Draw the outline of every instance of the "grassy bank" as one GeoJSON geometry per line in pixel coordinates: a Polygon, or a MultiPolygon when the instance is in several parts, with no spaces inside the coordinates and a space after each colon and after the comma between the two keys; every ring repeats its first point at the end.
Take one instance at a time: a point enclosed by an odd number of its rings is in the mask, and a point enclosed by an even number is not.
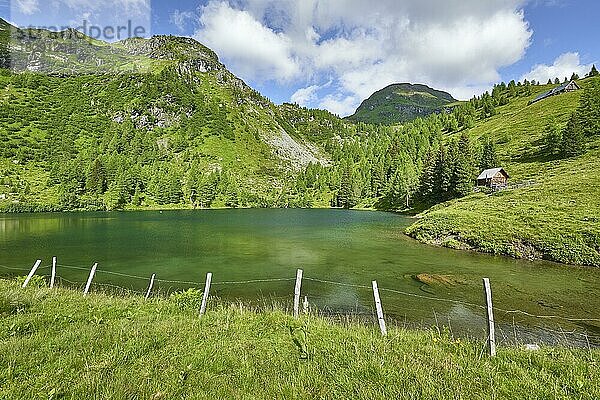
{"type": "Polygon", "coordinates": [[[0,399],[64,398],[69,399],[120,399],[313,398],[426,398],[430,399],[455,398],[570,398],[591,399],[600,398],[600,378],[599,351],[546,348],[533,352],[503,346],[495,359],[482,355],[483,343],[456,340],[444,334],[391,328],[387,338],[381,337],[376,327],[334,323],[315,316],[307,316],[297,321],[280,310],[258,312],[234,305],[213,305],[203,318],[199,318],[192,301],[157,299],[146,302],[140,297],[120,298],[96,293],[84,299],[80,293],[62,289],[30,288],[22,289],[12,281],[0,280],[0,399]],[[294,339],[302,341],[304,331],[308,358],[304,359],[294,339]]]}
{"type": "MultiPolygon", "coordinates": [[[[474,138],[489,135],[497,144],[501,164],[511,176],[511,182],[521,187],[492,194],[480,193],[436,206],[422,213],[418,222],[409,228],[407,234],[427,243],[462,249],[469,249],[519,258],[544,259],[570,264],[600,266],[600,162],[600,142],[595,140],[588,144],[586,153],[576,158],[556,159],[543,154],[543,132],[550,120],[565,125],[571,113],[577,106],[581,91],[555,96],[528,106],[528,98],[524,98],[499,108],[499,114],[469,130],[469,135],[474,138]]],[[[592,82],[590,78],[579,83],[584,87],[592,82]]],[[[540,88],[540,92],[546,90],[549,86],[540,88]]]]}

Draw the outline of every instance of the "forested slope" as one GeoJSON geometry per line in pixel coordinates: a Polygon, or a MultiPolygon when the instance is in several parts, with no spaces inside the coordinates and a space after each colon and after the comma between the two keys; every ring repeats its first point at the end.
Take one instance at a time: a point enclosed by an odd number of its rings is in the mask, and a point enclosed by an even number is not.
{"type": "Polygon", "coordinates": [[[192,39],[167,36],[129,40],[111,44],[95,41],[75,32],[21,31],[0,20],[0,154],[0,211],[116,210],[121,209],[239,207],[361,207],[403,211],[427,210],[407,233],[426,242],[520,257],[541,258],[576,264],[600,265],[600,242],[598,194],[599,77],[580,80],[583,91],[558,95],[528,106],[529,101],[554,86],[530,82],[497,84],[492,92],[452,105],[451,109],[399,125],[384,126],[349,122],[322,110],[311,110],[291,104],[275,105],[228,71],[214,52],[192,39]],[[511,189],[496,193],[473,193],[473,180],[483,168],[502,166],[511,174],[511,189]]]}
{"type": "Polygon", "coordinates": [[[511,176],[511,184],[508,190],[490,193],[481,192],[435,206],[421,214],[419,221],[407,231],[410,235],[423,241],[450,247],[471,249],[523,258],[541,258],[567,263],[600,266],[600,118],[600,79],[596,77],[578,81],[584,90],[557,95],[531,105],[527,102],[552,86],[539,87],[532,95],[498,108],[496,114],[465,131],[471,139],[487,137],[495,144],[499,165],[505,168],[511,176]]]}

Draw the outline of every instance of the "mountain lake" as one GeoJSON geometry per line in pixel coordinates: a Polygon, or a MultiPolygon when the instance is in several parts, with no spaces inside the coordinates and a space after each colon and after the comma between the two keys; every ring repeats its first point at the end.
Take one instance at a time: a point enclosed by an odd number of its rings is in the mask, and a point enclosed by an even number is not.
{"type": "Polygon", "coordinates": [[[43,259],[38,275],[49,276],[52,255],[58,258],[59,285],[83,287],[93,263],[99,264],[91,291],[116,287],[145,292],[151,275],[157,274],[153,293],[164,294],[192,287],[203,288],[207,271],[213,273],[211,295],[228,302],[241,302],[259,307],[276,303],[289,308],[292,301],[296,269],[303,269],[302,301],[306,295],[310,309],[339,319],[351,314],[367,323],[373,320],[374,305],[371,281],[377,280],[387,323],[403,326],[444,329],[457,336],[485,337],[485,315],[482,277],[491,278],[498,342],[559,343],[580,346],[600,346],[600,269],[566,266],[549,262],[520,260],[424,245],[404,235],[403,231],[414,220],[394,213],[317,209],[236,209],[231,210],[148,211],[103,213],[0,214],[0,275],[7,277],[27,274],[36,259],[43,259]]]}

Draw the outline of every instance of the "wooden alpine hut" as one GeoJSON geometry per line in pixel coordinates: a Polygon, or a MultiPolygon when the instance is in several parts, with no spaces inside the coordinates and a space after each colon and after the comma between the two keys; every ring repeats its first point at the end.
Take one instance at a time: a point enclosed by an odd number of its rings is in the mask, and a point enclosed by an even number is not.
{"type": "Polygon", "coordinates": [[[529,102],[529,105],[545,99],[549,97],[563,93],[574,92],[572,91],[580,90],[580,86],[574,81],[569,81],[571,82],[566,82],[555,88],[547,92],[540,95],[533,100],[529,102]]]}
{"type": "Polygon", "coordinates": [[[483,186],[493,188],[499,188],[506,187],[508,183],[510,176],[503,168],[499,167],[485,170],[478,176],[477,181],[477,186],[483,186]]]}

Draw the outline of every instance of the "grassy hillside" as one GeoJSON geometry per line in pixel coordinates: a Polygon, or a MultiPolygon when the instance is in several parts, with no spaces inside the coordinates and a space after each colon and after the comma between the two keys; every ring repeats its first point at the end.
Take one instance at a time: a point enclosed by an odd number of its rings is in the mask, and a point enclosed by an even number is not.
{"type": "MultiPolygon", "coordinates": [[[[276,205],[297,173],[311,164],[320,165],[329,162],[322,143],[334,135],[330,121],[338,119],[323,111],[312,125],[316,130],[290,124],[282,114],[312,114],[297,107],[281,110],[228,71],[213,52],[193,39],[158,35],[149,39],[131,39],[111,44],[95,41],[74,31],[56,33],[40,30],[21,30],[0,21],[0,42],[9,48],[8,69],[0,69],[0,211],[25,211],[89,209],[121,209],[125,207],[265,206],[276,205]]],[[[317,192],[315,204],[328,204],[330,193],[323,189],[324,201],[317,192]]]]}
{"type": "MultiPolygon", "coordinates": [[[[394,182],[396,171],[406,162],[417,163],[440,131],[433,120],[403,129],[346,122],[326,111],[305,109],[291,104],[275,105],[228,71],[214,52],[192,39],[169,36],[156,36],[149,39],[130,39],[116,43],[98,42],[74,31],[59,33],[40,30],[23,31],[0,21],[0,45],[8,46],[8,68],[0,71],[0,212],[232,207],[338,207],[372,206],[379,198],[396,192],[394,182]]],[[[416,168],[411,168],[411,184],[416,176],[416,168]]]]}
{"type": "Polygon", "coordinates": [[[238,305],[210,304],[208,314],[198,317],[193,296],[145,301],[140,297],[121,298],[98,294],[83,298],[81,293],[63,289],[29,288],[23,290],[15,282],[0,280],[0,398],[22,399],[74,399],[91,398],[114,399],[244,399],[280,399],[351,398],[355,399],[540,398],[564,398],[595,399],[600,396],[600,371],[598,350],[547,348],[534,352],[501,346],[495,359],[484,356],[482,343],[453,339],[450,335],[392,328],[384,339],[375,326],[364,326],[353,323],[337,324],[315,316],[306,316],[297,321],[279,309],[257,312],[238,305]]]}
{"type": "MultiPolygon", "coordinates": [[[[408,230],[409,235],[426,242],[451,247],[472,249],[522,258],[542,258],[567,263],[600,266],[600,183],[599,142],[595,140],[588,144],[587,151],[581,156],[563,159],[554,159],[542,153],[543,133],[546,125],[553,121],[564,127],[572,112],[578,107],[581,91],[555,96],[528,106],[528,101],[544,91],[549,90],[550,86],[541,86],[531,97],[520,99],[498,108],[498,113],[467,131],[472,138],[488,135],[496,143],[501,163],[511,176],[511,183],[524,186],[492,194],[476,194],[436,206],[420,215],[420,220],[408,230]]],[[[579,82],[584,87],[592,82],[591,78],[579,82]]]]}
{"type": "Polygon", "coordinates": [[[425,117],[433,113],[441,111],[442,109],[455,101],[451,95],[447,93],[433,89],[425,85],[403,83],[401,84],[394,84],[376,92],[362,103],[356,111],[354,115],[348,117],[348,120],[375,124],[393,124],[411,121],[419,117],[425,117]]]}

